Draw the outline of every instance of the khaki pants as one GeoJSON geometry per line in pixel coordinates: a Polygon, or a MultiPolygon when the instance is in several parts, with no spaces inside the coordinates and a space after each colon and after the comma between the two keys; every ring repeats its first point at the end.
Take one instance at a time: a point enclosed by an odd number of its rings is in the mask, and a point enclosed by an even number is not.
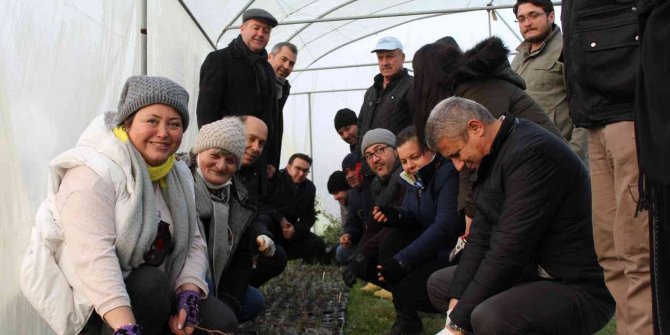
{"type": "Polygon", "coordinates": [[[635,140],[634,125],[633,121],[624,121],[589,130],[589,161],[591,175],[594,243],[599,262],[604,270],[605,282],[616,302],[617,333],[635,335],[653,334],[649,254],[649,231],[647,211],[640,212],[635,217],[638,198],[638,179],[639,173],[635,140]]]}

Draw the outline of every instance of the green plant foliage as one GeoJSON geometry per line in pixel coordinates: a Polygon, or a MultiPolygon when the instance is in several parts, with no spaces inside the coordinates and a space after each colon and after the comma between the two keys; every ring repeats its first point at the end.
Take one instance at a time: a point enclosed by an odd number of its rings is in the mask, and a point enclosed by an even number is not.
{"type": "Polygon", "coordinates": [[[322,217],[327,221],[325,226],[320,235],[324,238],[326,245],[337,245],[339,242],[339,238],[342,232],[342,223],[340,219],[331,213],[328,212],[323,205],[318,197],[317,197],[315,206],[317,215],[322,217]]]}

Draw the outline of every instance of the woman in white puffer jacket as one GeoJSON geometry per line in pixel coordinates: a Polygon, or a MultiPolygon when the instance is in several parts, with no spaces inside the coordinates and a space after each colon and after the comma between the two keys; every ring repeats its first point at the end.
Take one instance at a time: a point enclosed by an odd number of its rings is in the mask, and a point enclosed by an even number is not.
{"type": "Polygon", "coordinates": [[[51,162],[48,195],[38,211],[30,245],[21,269],[21,287],[28,299],[57,334],[97,333],[132,334],[156,334],[170,331],[175,334],[191,334],[199,323],[201,327],[228,332],[237,331],[237,321],[229,308],[215,299],[207,299],[208,289],[205,279],[207,268],[206,245],[198,230],[191,173],[184,163],[174,159],[189,121],[187,92],[175,82],[161,77],[133,76],[127,80],[122,92],[117,113],[107,113],[96,118],[84,132],[74,148],[58,156],[51,162]]]}

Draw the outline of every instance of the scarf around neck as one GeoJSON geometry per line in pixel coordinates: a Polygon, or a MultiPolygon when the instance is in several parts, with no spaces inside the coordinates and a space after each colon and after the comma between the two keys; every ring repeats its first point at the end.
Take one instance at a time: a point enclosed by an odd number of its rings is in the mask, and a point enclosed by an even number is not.
{"type": "Polygon", "coordinates": [[[268,73],[266,65],[268,56],[267,51],[264,49],[259,52],[255,53],[248,49],[248,48],[244,43],[240,34],[231,44],[234,50],[246,58],[247,62],[251,65],[254,70],[256,89],[256,95],[262,95],[267,96],[271,91],[270,85],[274,85],[274,81],[269,80],[274,77],[274,73],[271,77],[268,73]]]}
{"type": "MultiPolygon", "coordinates": [[[[138,267],[144,263],[144,255],[154,242],[157,233],[160,220],[156,207],[156,201],[153,182],[149,167],[139,152],[128,139],[126,132],[117,127],[112,130],[114,136],[120,140],[122,146],[129,157],[134,182],[130,194],[130,204],[126,217],[119,219],[123,228],[118,231],[115,246],[121,269],[126,272],[138,267]]],[[[154,171],[154,178],[158,178],[159,183],[165,183],[165,187],[161,187],[161,192],[170,211],[172,219],[174,248],[163,264],[165,265],[165,271],[171,283],[175,283],[182,271],[197,228],[197,213],[195,207],[191,173],[183,163],[179,165],[173,160],[169,160],[154,171]],[[163,166],[167,163],[170,167],[163,166]]]]}

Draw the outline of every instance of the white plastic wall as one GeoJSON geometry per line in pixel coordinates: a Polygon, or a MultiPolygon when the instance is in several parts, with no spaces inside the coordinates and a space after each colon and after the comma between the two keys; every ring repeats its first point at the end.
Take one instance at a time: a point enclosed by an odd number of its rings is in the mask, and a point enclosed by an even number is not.
{"type": "Polygon", "coordinates": [[[140,71],[138,1],[119,1],[54,0],[50,1],[24,0],[5,0],[0,3],[0,172],[0,257],[3,271],[0,275],[0,334],[44,334],[51,333],[22,295],[18,286],[18,270],[28,239],[35,211],[45,192],[48,162],[57,154],[74,145],[80,133],[95,116],[106,110],[114,110],[125,78],[140,71]]]}
{"type": "MultiPolygon", "coordinates": [[[[35,212],[46,191],[48,163],[55,155],[74,146],[81,132],[91,120],[104,111],[115,110],[122,85],[128,76],[141,73],[142,55],[140,27],[142,0],[2,0],[0,4],[0,254],[2,269],[0,276],[0,334],[50,334],[49,330],[22,295],[18,285],[18,269],[26,247],[35,212]]],[[[338,169],[349,148],[336,134],[332,121],[337,110],[344,107],[359,112],[364,91],[335,93],[298,94],[290,97],[284,111],[284,144],[282,150],[282,168],[292,153],[301,152],[313,155],[314,164],[310,178],[316,183],[319,200],[329,213],[339,216],[339,206],[326,191],[326,182],[332,171],[338,169]]],[[[200,63],[212,49],[177,1],[147,0],[147,73],[171,78],[185,87],[191,95],[189,107],[192,121],[181,148],[188,151],[196,133],[195,109],[197,100],[200,63]]],[[[369,52],[378,38],[391,34],[403,41],[408,61],[420,46],[446,35],[454,36],[465,50],[488,35],[487,13],[480,12],[460,15],[449,15],[428,19],[380,32],[343,47],[315,63],[316,67],[376,62],[376,57],[369,52]]],[[[290,79],[294,93],[318,90],[369,87],[378,69],[372,66],[368,67],[291,74],[290,79]]],[[[219,11],[229,16],[233,2],[204,2],[202,7],[193,8],[194,13],[206,13],[200,18],[216,18],[219,11]]],[[[517,42],[501,21],[495,21],[492,30],[515,49],[517,42]]],[[[375,30],[375,24],[388,19],[381,19],[344,26],[336,31],[340,34],[356,33],[354,27],[375,30]]],[[[311,58],[310,48],[320,44],[329,49],[334,41],[327,39],[318,41],[298,55],[298,67],[307,65],[300,63],[300,57],[311,58]]],[[[237,32],[225,34],[218,46],[226,46],[237,32]]],[[[271,38],[268,48],[291,33],[287,32],[271,38]]],[[[223,23],[202,22],[209,32],[223,23]]],[[[514,26],[510,10],[505,10],[506,20],[514,26]]],[[[186,1],[190,6],[198,6],[202,1],[186,1]]],[[[279,2],[271,1],[270,11],[279,2]]],[[[300,38],[293,41],[300,46],[300,38]]]]}

